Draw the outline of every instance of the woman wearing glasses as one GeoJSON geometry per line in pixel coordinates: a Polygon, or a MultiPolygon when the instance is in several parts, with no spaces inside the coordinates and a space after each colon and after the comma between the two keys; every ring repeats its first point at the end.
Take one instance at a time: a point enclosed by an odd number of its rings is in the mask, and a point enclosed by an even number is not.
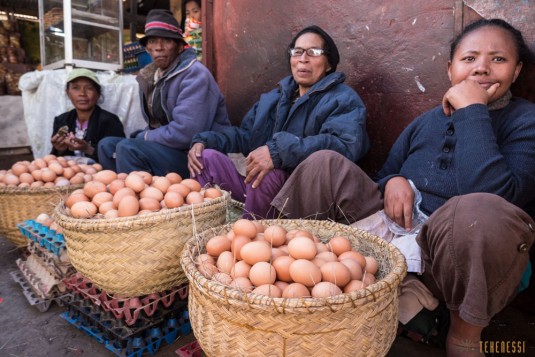
{"type": "Polygon", "coordinates": [[[273,218],[279,213],[270,208],[270,203],[295,167],[315,151],[326,149],[336,151],[355,163],[370,149],[365,119],[366,111],[365,106],[356,92],[344,83],[345,75],[335,70],[339,62],[339,54],[333,39],[318,26],[310,26],[300,31],[290,43],[288,54],[292,74],[279,82],[278,88],[264,94],[245,116],[240,127],[229,127],[218,132],[210,131],[194,135],[188,157],[188,167],[191,175],[202,184],[216,184],[231,192],[233,198],[245,204],[245,218],[273,218]],[[246,158],[242,169],[237,168],[227,153],[242,153],[246,158]]]}

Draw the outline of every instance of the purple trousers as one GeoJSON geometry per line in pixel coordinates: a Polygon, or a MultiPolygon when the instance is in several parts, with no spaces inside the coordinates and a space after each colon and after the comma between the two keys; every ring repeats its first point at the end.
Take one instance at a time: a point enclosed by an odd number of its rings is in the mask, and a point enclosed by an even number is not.
{"type": "Polygon", "coordinates": [[[222,189],[230,192],[232,198],[240,202],[244,203],[244,213],[243,218],[252,219],[272,219],[278,217],[279,212],[270,205],[272,199],[276,196],[288,177],[286,171],[279,169],[273,169],[264,177],[260,185],[256,188],[252,188],[252,182],[245,184],[245,177],[240,174],[228,156],[215,150],[209,149],[204,149],[200,161],[204,168],[201,173],[196,177],[202,186],[209,184],[214,184],[219,185],[222,189]]]}
{"type": "MultiPolygon", "coordinates": [[[[461,318],[468,323],[479,326],[487,326],[491,318],[501,310],[516,294],[520,280],[529,260],[529,251],[535,239],[535,223],[526,212],[496,195],[487,193],[473,193],[453,197],[431,215],[422,228],[416,240],[421,249],[425,270],[421,278],[424,283],[437,298],[445,302],[450,310],[458,311],[461,318]]],[[[356,165],[334,151],[320,151],[311,155],[297,167],[271,204],[289,218],[330,219],[343,223],[349,224],[375,213],[383,207],[383,202],[377,185],[356,165]]]]}

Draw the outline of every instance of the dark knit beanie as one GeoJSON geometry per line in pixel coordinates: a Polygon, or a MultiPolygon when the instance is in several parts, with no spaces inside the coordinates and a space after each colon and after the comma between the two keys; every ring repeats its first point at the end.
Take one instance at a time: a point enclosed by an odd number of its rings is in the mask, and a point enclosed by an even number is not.
{"type": "Polygon", "coordinates": [[[161,9],[153,9],[147,15],[145,27],[145,36],[138,41],[144,46],[146,46],[148,38],[153,37],[169,38],[178,41],[185,42],[182,32],[177,21],[174,17],[172,11],[161,9]]]}

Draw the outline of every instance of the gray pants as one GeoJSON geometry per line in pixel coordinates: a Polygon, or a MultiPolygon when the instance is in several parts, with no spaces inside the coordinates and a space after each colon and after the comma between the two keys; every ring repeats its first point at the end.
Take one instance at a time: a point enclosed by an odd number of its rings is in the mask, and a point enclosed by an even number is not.
{"type": "MultiPolygon", "coordinates": [[[[529,261],[529,250],[534,240],[535,223],[527,213],[497,195],[485,193],[474,193],[452,198],[430,216],[417,238],[426,270],[420,278],[437,298],[445,302],[449,309],[458,311],[463,320],[476,326],[487,326],[491,318],[501,310],[515,295],[522,275],[529,261]]],[[[381,194],[376,184],[357,166],[339,154],[331,151],[320,151],[313,154],[297,167],[271,204],[288,218],[331,219],[342,223],[351,224],[383,209],[381,194]]]]}

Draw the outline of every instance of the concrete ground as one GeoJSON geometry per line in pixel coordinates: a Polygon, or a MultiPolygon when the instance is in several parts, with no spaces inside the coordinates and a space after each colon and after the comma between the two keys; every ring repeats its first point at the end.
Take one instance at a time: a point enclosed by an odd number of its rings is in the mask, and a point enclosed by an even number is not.
{"type": "MultiPolygon", "coordinates": [[[[59,316],[66,309],[53,303],[46,312],[41,312],[35,307],[30,305],[22,293],[21,287],[12,279],[10,272],[18,270],[15,262],[21,255],[20,251],[4,238],[0,237],[0,357],[85,356],[93,357],[102,356],[116,356],[95,340],[69,324],[59,316]]],[[[484,335],[484,340],[493,341],[520,341],[525,342],[526,353],[520,355],[535,356],[535,312],[534,308],[535,289],[532,288],[517,298],[514,302],[494,319],[484,335]]],[[[395,341],[387,357],[410,356],[442,357],[446,355],[444,351],[411,341],[399,336],[395,341]]],[[[175,351],[180,347],[193,340],[193,333],[181,338],[170,345],[164,343],[156,355],[160,357],[176,356],[175,351]]],[[[501,356],[498,354],[486,354],[490,356],[501,356]]],[[[333,356],[337,354],[333,350],[333,356]]]]}

